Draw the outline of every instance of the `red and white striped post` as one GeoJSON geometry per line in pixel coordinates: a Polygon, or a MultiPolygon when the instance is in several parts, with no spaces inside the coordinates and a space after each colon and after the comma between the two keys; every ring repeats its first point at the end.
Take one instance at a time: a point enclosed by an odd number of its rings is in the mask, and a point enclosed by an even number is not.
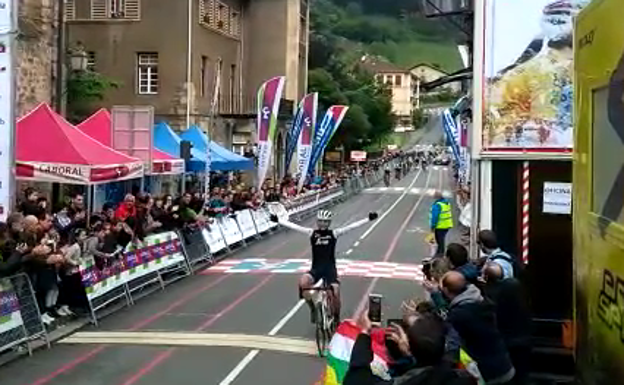
{"type": "Polygon", "coordinates": [[[528,264],[529,244],[529,212],[530,204],[529,200],[530,194],[529,195],[530,181],[530,172],[529,161],[523,161],[522,184],[522,260],[524,264],[528,264]]]}

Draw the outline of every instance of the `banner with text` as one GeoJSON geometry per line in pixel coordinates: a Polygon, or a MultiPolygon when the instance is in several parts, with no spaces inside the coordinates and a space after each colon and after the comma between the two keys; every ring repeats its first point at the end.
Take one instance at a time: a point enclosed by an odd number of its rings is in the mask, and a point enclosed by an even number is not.
{"type": "Polygon", "coordinates": [[[322,155],[326,147],[336,131],[347,112],[349,107],[340,105],[334,105],[328,109],[323,119],[315,131],[314,142],[312,149],[312,153],[309,164],[308,174],[313,174],[315,169],[316,164],[322,155]]]}
{"type": "Polygon", "coordinates": [[[14,56],[18,52],[14,52],[17,33],[16,13],[17,7],[16,0],[4,1],[0,4],[0,49],[0,127],[3,133],[0,142],[0,221],[6,221],[11,204],[13,200],[11,195],[14,183],[13,168],[13,148],[15,129],[14,103],[15,83],[14,56]]]}
{"type": "Polygon", "coordinates": [[[312,138],[314,138],[317,119],[318,93],[314,93],[306,96],[302,102],[303,119],[302,120],[301,131],[297,139],[297,173],[299,174],[298,191],[301,190],[305,182],[308,172],[310,158],[312,151],[312,138]]]}
{"type": "Polygon", "coordinates": [[[22,327],[23,323],[21,315],[18,297],[12,287],[11,282],[7,279],[0,280],[0,334],[16,328],[22,327]]]}
{"type": "Polygon", "coordinates": [[[258,168],[258,187],[262,186],[271,162],[272,146],[277,130],[277,124],[279,108],[285,81],[285,76],[279,76],[266,81],[259,89],[257,97],[257,146],[258,150],[257,154],[258,168]]]}
{"type": "Polygon", "coordinates": [[[311,126],[313,127],[316,111],[316,101],[318,97],[318,93],[312,93],[303,97],[298,106],[293,125],[287,133],[287,137],[285,161],[285,169],[288,171],[295,151],[297,148],[304,125],[311,126]]]}

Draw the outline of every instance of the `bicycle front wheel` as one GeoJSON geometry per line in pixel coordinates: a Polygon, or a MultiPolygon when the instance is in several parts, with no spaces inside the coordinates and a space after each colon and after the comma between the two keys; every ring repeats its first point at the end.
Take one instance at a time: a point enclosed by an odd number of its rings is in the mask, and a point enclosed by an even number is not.
{"type": "Polygon", "coordinates": [[[315,336],[319,357],[324,357],[327,348],[328,342],[328,335],[326,331],[325,322],[326,316],[324,307],[317,304],[316,319],[316,327],[315,336]]]}

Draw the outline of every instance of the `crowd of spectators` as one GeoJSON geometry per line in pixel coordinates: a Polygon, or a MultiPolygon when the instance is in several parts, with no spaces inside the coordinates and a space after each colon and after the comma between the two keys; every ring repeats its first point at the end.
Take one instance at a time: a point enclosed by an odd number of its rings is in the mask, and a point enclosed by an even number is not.
{"type": "Polygon", "coordinates": [[[391,360],[390,365],[391,381],[373,375],[370,365],[373,359],[370,332],[372,327],[367,312],[363,312],[357,322],[363,331],[356,339],[344,385],[379,385],[383,384],[426,385],[510,384],[519,385],[527,384],[530,366],[531,344],[531,317],[521,280],[523,266],[512,256],[499,249],[494,232],[485,229],[478,234],[478,243],[483,255],[479,260],[471,261],[465,246],[455,243],[449,244],[444,255],[436,256],[431,262],[431,272],[422,284],[429,294],[428,299],[406,301],[403,305],[404,314],[401,322],[386,329],[386,346],[391,360]]]}
{"type": "Polygon", "coordinates": [[[196,225],[209,226],[215,219],[246,209],[256,209],[268,202],[281,202],[294,199],[311,191],[324,189],[338,185],[343,174],[327,172],[311,181],[300,192],[296,192],[296,181],[288,176],[279,183],[267,180],[261,188],[246,187],[241,183],[224,183],[212,188],[208,198],[198,192],[186,192],[177,198],[171,195],[155,196],[135,191],[126,195],[121,203],[104,203],[101,211],[88,213],[85,204],[85,197],[79,193],[74,194],[65,202],[54,209],[47,199],[31,188],[27,188],[15,211],[10,214],[6,223],[0,223],[0,278],[24,272],[31,281],[42,316],[42,321],[47,325],[53,325],[57,319],[87,312],[87,302],[79,270],[79,265],[92,263],[100,269],[111,265],[130,242],[140,242],[150,233],[173,230],[196,225]]]}

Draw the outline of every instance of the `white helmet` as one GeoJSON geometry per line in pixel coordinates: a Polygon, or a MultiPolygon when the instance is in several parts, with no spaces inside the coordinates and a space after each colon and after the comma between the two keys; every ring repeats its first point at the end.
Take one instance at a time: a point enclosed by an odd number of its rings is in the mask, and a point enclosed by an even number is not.
{"type": "Polygon", "coordinates": [[[331,221],[333,215],[331,211],[325,210],[319,210],[317,214],[317,220],[331,221]]]}

